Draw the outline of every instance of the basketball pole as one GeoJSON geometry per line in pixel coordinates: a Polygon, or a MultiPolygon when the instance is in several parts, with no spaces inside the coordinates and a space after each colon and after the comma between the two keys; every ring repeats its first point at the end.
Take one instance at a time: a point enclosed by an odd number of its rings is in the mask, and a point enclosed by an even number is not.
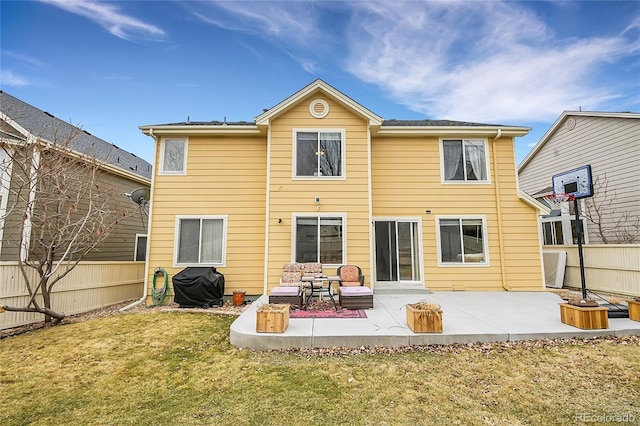
{"type": "Polygon", "coordinates": [[[583,300],[587,299],[587,292],[585,274],[583,253],[582,240],[582,229],[580,221],[578,198],[574,198],[574,206],[576,221],[576,226],[575,224],[577,239],[578,249],[580,266],[581,280],[581,284],[582,296],[583,300]]]}

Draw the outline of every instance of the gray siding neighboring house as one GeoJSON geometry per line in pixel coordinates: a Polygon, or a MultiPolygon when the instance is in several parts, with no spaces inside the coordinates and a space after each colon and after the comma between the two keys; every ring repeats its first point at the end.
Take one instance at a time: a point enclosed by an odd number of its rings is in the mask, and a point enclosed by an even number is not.
{"type": "MultiPolygon", "coordinates": [[[[153,168],[150,163],[124,150],[54,116],[22,101],[0,90],[0,139],[8,149],[17,149],[28,142],[53,143],[70,138],[71,146],[76,153],[93,156],[104,162],[103,173],[100,177],[102,185],[106,185],[113,189],[113,197],[121,197],[138,188],[149,188],[153,168]]],[[[130,261],[134,260],[137,239],[147,241],[143,236],[146,232],[146,219],[142,221],[139,213],[122,220],[120,229],[101,244],[98,249],[86,256],[84,260],[97,261],[130,261]]],[[[6,210],[15,200],[10,199],[11,193],[7,190],[6,185],[12,185],[18,172],[18,167],[12,167],[9,173],[4,173],[0,178],[5,180],[5,184],[0,186],[0,253],[0,261],[17,261],[18,248],[7,241],[9,236],[19,228],[21,218],[6,210]]],[[[0,146],[0,162],[10,161],[6,152],[0,146]]],[[[138,209],[131,200],[131,209],[138,209]]]]}
{"type": "MultiPolygon", "coordinates": [[[[610,242],[619,243],[622,235],[638,233],[634,225],[640,217],[640,113],[619,113],[576,111],[565,111],[535,146],[518,167],[519,188],[539,200],[551,194],[551,181],[553,175],[586,165],[591,165],[595,189],[594,202],[603,204],[601,211],[606,212],[601,223],[610,242]],[[619,219],[626,214],[630,215],[623,228],[619,226],[619,219]]],[[[571,219],[575,217],[572,209],[565,208],[561,217],[542,219],[546,244],[570,244],[576,241],[571,232],[571,219]]],[[[603,242],[594,224],[587,221],[584,225],[587,229],[587,243],[598,244],[603,242]]],[[[581,215],[585,210],[587,201],[581,200],[581,215]]],[[[637,235],[636,243],[640,241],[640,235],[637,235]]]]}

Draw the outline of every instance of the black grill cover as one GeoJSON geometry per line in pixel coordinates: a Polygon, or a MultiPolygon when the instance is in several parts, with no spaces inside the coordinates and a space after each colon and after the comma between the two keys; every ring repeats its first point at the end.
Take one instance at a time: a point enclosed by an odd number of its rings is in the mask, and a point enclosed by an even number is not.
{"type": "Polygon", "coordinates": [[[175,294],[174,298],[174,302],[179,304],[181,308],[192,308],[197,307],[208,308],[214,306],[223,306],[223,300],[225,281],[223,274],[217,272],[215,267],[188,267],[172,277],[173,286],[175,294]]]}

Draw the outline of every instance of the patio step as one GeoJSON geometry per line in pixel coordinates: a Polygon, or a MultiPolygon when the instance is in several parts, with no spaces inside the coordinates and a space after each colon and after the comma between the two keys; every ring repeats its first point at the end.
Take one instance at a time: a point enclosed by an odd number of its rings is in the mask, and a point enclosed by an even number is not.
{"type": "Polygon", "coordinates": [[[428,289],[421,285],[409,285],[387,284],[376,284],[374,291],[374,294],[386,295],[391,294],[415,294],[426,295],[431,293],[428,289]]]}

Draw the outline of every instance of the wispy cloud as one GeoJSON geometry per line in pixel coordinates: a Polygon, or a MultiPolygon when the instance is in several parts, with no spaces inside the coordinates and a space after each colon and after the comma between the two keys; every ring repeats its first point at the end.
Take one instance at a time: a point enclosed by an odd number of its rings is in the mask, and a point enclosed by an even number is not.
{"type": "Polygon", "coordinates": [[[596,109],[619,97],[628,96],[624,88],[603,84],[602,77],[605,68],[638,53],[637,33],[640,26],[640,18],[631,16],[628,24],[621,23],[620,33],[587,38],[562,38],[526,3],[492,1],[482,2],[467,1],[351,2],[216,2],[186,2],[190,11],[204,21],[222,28],[269,39],[298,62],[307,72],[316,73],[327,62],[344,69],[363,81],[377,85],[396,101],[428,117],[487,121],[553,120],[563,109],[596,109]]]}
{"type": "Polygon", "coordinates": [[[115,36],[125,40],[130,40],[137,36],[157,38],[163,38],[165,35],[165,31],[158,27],[126,14],[114,3],[110,3],[87,0],[40,0],[41,2],[50,4],[70,12],[87,18],[97,23],[105,29],[115,36]]]}
{"type": "Polygon", "coordinates": [[[21,87],[28,86],[32,84],[27,78],[13,73],[11,70],[6,70],[4,69],[0,71],[0,85],[2,86],[17,87],[21,87]]]}
{"type": "Polygon", "coordinates": [[[27,65],[33,67],[41,68],[45,66],[40,60],[31,56],[21,53],[6,50],[2,50],[2,56],[6,56],[11,58],[19,62],[27,65]]]}
{"type": "Polygon", "coordinates": [[[251,34],[270,37],[288,42],[295,45],[307,45],[316,41],[319,34],[316,27],[318,16],[314,13],[315,7],[313,2],[292,1],[288,2],[256,1],[251,2],[233,1],[214,1],[212,2],[187,2],[182,5],[203,21],[230,30],[240,31],[251,34]]]}
{"type": "Polygon", "coordinates": [[[568,107],[597,106],[617,95],[599,87],[591,77],[610,58],[624,53],[630,43],[620,37],[562,40],[555,39],[553,32],[533,13],[515,3],[481,2],[443,3],[439,2],[389,4],[354,3],[357,7],[354,25],[350,32],[350,55],[348,69],[361,79],[381,86],[400,102],[412,109],[430,116],[484,121],[501,120],[549,120],[568,107]],[[417,17],[410,26],[406,17],[417,17]]]}
{"type": "MultiPolygon", "coordinates": [[[[323,28],[321,18],[328,4],[318,4],[312,1],[289,1],[285,2],[263,1],[256,2],[230,1],[205,1],[203,2],[186,2],[181,5],[199,20],[226,30],[235,31],[269,40],[280,47],[306,71],[314,75],[319,69],[319,61],[313,58],[313,54],[322,56],[325,52],[330,52],[335,41],[334,37],[336,29],[328,27],[323,28]],[[307,53],[310,48],[314,50],[312,54],[307,53]]],[[[251,48],[252,52],[257,53],[251,48]]]]}

